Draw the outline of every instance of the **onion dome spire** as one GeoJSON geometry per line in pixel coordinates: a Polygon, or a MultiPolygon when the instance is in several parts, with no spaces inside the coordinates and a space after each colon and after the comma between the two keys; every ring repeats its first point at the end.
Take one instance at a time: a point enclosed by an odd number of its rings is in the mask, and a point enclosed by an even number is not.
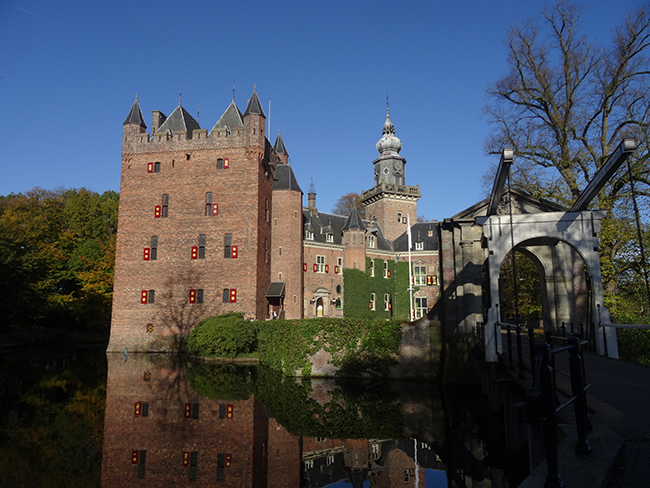
{"type": "Polygon", "coordinates": [[[382,132],[382,138],[376,143],[376,148],[380,154],[387,152],[393,152],[398,153],[401,151],[402,147],[400,139],[395,136],[395,128],[390,118],[389,109],[387,106],[386,118],[382,132]]]}

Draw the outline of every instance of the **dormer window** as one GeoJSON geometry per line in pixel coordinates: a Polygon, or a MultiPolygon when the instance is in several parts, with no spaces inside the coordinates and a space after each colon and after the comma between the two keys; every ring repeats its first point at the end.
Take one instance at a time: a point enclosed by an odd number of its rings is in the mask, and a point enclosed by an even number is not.
{"type": "Polygon", "coordinates": [[[305,233],[305,239],[308,240],[312,240],[314,239],[314,235],[313,231],[306,230],[305,233]]]}
{"type": "Polygon", "coordinates": [[[424,250],[424,243],[422,242],[416,242],[415,245],[415,249],[418,250],[424,250]]]}
{"type": "Polygon", "coordinates": [[[368,248],[375,248],[375,237],[374,235],[370,235],[368,238],[368,248]]]}
{"type": "Polygon", "coordinates": [[[326,235],[326,240],[328,243],[332,243],[334,242],[334,238],[333,234],[329,233],[327,234],[326,235]]]}

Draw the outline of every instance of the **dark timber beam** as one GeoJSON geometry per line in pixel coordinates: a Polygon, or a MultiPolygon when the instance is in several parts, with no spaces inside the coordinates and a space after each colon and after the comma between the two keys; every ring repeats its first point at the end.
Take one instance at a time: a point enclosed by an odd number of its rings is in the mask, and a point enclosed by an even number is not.
{"type": "Polygon", "coordinates": [[[493,215],[495,214],[503,193],[505,181],[508,176],[510,167],[513,161],[513,150],[510,148],[503,148],[501,157],[495,178],[491,194],[487,211],[487,216],[493,215]]]}
{"type": "Polygon", "coordinates": [[[624,139],[604,164],[597,172],[594,177],[572,206],[570,212],[585,211],[593,199],[603,187],[615,172],[626,160],[636,148],[636,144],[634,139],[624,139]]]}

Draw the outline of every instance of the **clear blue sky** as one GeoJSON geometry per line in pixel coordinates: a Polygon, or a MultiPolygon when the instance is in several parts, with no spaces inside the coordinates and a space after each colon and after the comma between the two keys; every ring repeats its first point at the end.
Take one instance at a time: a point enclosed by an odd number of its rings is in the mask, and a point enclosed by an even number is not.
{"type": "MultiPolygon", "coordinates": [[[[148,127],[153,109],[170,114],[177,105],[181,82],[183,106],[194,116],[200,102],[200,125],[210,130],[231,101],[233,80],[236,85],[236,101],[242,112],[255,84],[268,117],[268,103],[271,98],[271,143],[280,128],[295,172],[305,194],[313,176],[320,210],[329,212],[340,195],[373,186],[372,162],[378,154],[374,147],[381,135],[388,88],[392,121],[402,142],[407,184],[420,184],[422,196],[417,211],[431,220],[446,218],[482,199],[481,176],[496,158],[484,155],[483,144],[490,127],[482,117],[486,86],[506,73],[505,38],[508,26],[538,13],[546,2],[513,0],[451,1],[229,1],[70,1],[17,0],[0,2],[0,195],[27,191],[36,186],[48,189],[85,187],[94,191],[119,190],[122,124],[137,93],[148,127]]],[[[643,0],[588,0],[583,25],[590,36],[605,44],[611,39],[611,29],[623,21],[625,13],[643,4],[643,0]]]]}

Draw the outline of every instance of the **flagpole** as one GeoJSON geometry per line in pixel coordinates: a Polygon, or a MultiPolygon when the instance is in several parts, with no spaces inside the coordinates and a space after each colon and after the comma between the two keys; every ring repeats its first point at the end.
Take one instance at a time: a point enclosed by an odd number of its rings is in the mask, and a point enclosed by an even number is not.
{"type": "Polygon", "coordinates": [[[408,248],[409,286],[409,316],[410,322],[413,322],[414,317],[413,302],[413,281],[412,276],[411,255],[412,239],[411,234],[410,221],[410,217],[407,212],[407,226],[408,248]]]}

